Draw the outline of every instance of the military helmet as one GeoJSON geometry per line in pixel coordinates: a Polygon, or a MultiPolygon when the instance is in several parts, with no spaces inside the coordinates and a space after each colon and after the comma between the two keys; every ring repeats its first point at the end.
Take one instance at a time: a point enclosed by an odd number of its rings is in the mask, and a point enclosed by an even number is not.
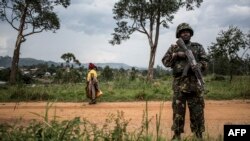
{"type": "Polygon", "coordinates": [[[179,38],[179,35],[181,31],[186,30],[190,31],[191,36],[193,36],[193,30],[188,23],[182,23],[178,25],[176,31],[176,38],[179,38]]]}

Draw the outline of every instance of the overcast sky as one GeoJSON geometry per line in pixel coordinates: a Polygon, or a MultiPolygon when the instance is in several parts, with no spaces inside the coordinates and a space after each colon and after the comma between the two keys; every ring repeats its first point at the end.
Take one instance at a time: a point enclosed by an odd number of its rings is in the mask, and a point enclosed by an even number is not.
{"type": "MultiPolygon", "coordinates": [[[[23,58],[34,58],[49,61],[63,62],[64,61],[60,58],[62,54],[72,52],[81,63],[87,63],[91,62],[98,63],[124,63],[131,66],[144,67],[148,67],[150,49],[146,35],[139,33],[134,33],[129,40],[123,42],[119,45],[112,46],[107,42],[112,38],[111,34],[115,26],[115,20],[113,20],[113,16],[112,9],[114,5],[118,0],[71,0],[71,4],[67,9],[61,8],[57,8],[56,11],[59,16],[61,23],[61,28],[54,33],[50,32],[45,32],[28,36],[26,42],[22,43],[20,57],[23,58]]],[[[176,42],[175,33],[177,25],[183,22],[186,22],[190,24],[194,30],[194,35],[191,40],[200,43],[207,49],[216,38],[221,30],[226,30],[231,25],[239,27],[245,33],[250,30],[250,0],[204,0],[200,8],[188,12],[184,9],[180,9],[175,15],[175,17],[169,29],[161,28],[159,43],[156,54],[155,67],[158,65],[162,66],[161,59],[171,44],[176,42]]],[[[7,55],[12,57],[16,39],[17,33],[11,26],[4,22],[0,22],[0,56],[5,56],[7,55]]]]}

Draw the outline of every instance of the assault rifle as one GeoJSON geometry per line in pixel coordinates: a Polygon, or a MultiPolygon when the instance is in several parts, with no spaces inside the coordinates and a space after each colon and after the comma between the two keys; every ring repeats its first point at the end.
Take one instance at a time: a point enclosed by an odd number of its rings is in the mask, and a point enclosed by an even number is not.
{"type": "Polygon", "coordinates": [[[185,53],[186,57],[187,56],[189,64],[185,67],[183,72],[182,76],[186,76],[189,69],[191,67],[193,72],[194,72],[197,79],[198,84],[201,88],[201,91],[204,91],[205,89],[204,87],[205,83],[203,79],[203,77],[200,69],[198,65],[196,60],[195,59],[193,54],[191,50],[187,48],[183,40],[181,39],[183,38],[179,38],[176,42],[178,46],[184,49],[185,53]]]}

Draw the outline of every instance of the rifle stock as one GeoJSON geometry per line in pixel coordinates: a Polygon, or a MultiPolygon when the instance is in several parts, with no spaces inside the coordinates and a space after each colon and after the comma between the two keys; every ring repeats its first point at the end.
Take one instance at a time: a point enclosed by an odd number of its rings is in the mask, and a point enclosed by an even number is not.
{"type": "MultiPolygon", "coordinates": [[[[198,65],[196,60],[195,59],[193,54],[192,51],[187,48],[184,42],[181,38],[179,38],[176,43],[177,43],[177,45],[185,50],[185,55],[187,56],[189,64],[187,64],[193,67],[191,67],[193,72],[194,72],[197,79],[198,84],[201,88],[202,91],[206,90],[205,89],[204,87],[205,83],[203,79],[203,77],[200,69],[198,65]],[[194,68],[196,69],[193,69],[194,68]]],[[[184,72],[182,73],[186,75],[187,72],[184,72]]],[[[185,71],[187,71],[186,69],[185,71]]]]}

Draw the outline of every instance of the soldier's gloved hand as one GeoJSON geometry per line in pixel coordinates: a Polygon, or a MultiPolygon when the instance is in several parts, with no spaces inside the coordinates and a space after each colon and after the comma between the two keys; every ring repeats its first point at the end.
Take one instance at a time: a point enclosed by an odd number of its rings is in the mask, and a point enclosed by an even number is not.
{"type": "Polygon", "coordinates": [[[177,57],[184,58],[186,57],[186,54],[184,52],[180,51],[176,52],[175,51],[172,55],[173,58],[177,57]]]}
{"type": "Polygon", "coordinates": [[[183,52],[179,51],[178,53],[177,51],[178,57],[185,58],[186,56],[185,52],[183,52]]]}

